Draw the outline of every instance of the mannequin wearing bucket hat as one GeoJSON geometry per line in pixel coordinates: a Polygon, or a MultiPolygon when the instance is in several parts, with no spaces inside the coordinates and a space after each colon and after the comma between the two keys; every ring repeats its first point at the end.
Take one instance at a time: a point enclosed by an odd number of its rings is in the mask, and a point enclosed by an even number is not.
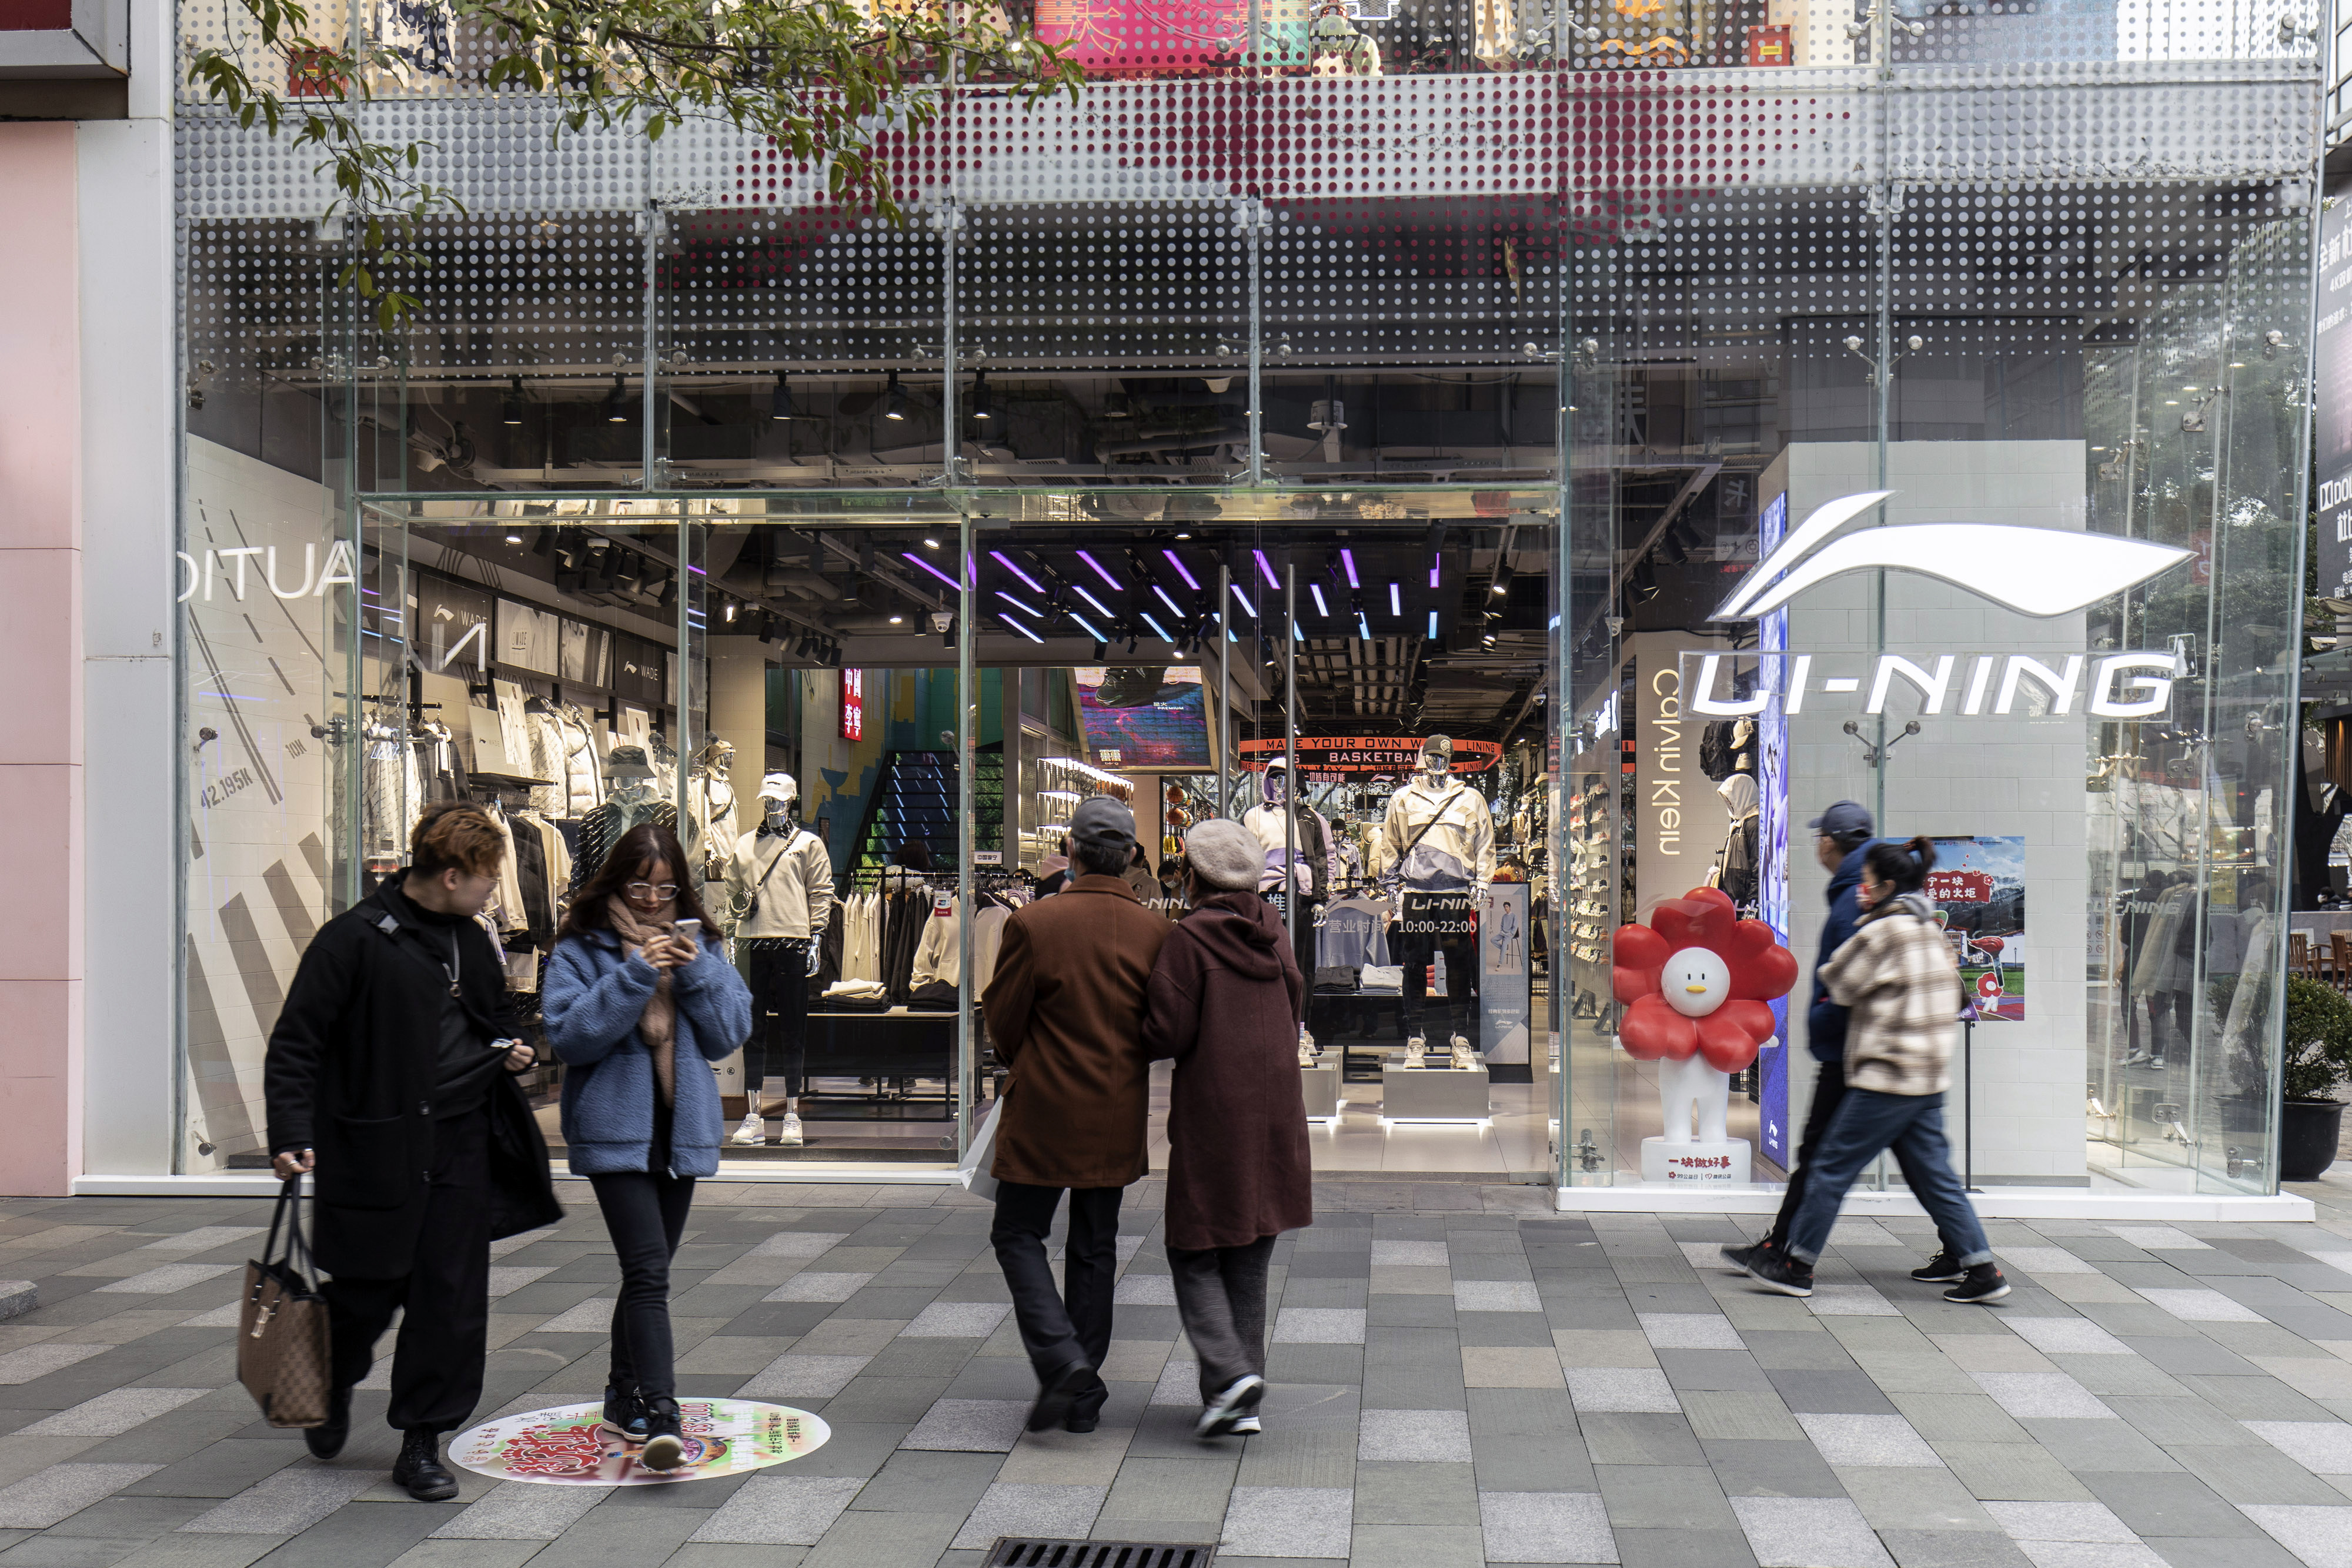
{"type": "Polygon", "coordinates": [[[647,823],[677,831],[678,824],[675,803],[659,796],[655,788],[656,774],[644,747],[634,744],[615,745],[606,756],[603,770],[608,788],[607,797],[583,819],[573,862],[572,893],[576,891],[602,867],[609,848],[632,828],[647,823]]]}

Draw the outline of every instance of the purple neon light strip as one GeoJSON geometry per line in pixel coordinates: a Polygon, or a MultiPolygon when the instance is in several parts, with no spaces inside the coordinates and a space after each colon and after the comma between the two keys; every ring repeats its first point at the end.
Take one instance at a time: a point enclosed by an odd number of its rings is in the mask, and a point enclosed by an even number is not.
{"type": "Polygon", "coordinates": [[[1229,583],[1229,585],[1234,595],[1245,612],[1254,618],[1257,617],[1257,612],[1245,596],[1239,582],[1229,583]]]}
{"type": "Polygon", "coordinates": [[[1082,549],[1076,552],[1080,559],[1095,570],[1113,591],[1125,591],[1120,583],[1087,551],[1082,549]]]}
{"type": "Polygon", "coordinates": [[[1351,549],[1343,549],[1341,554],[1349,583],[1351,589],[1360,588],[1357,568],[1353,559],[1351,549]]]}
{"type": "Polygon", "coordinates": [[[1163,549],[1163,554],[1186,582],[1189,588],[1194,591],[1200,591],[1202,586],[1173,549],[1163,549]]]}
{"type": "Polygon", "coordinates": [[[962,584],[932,566],[929,562],[911,553],[902,552],[902,558],[925,570],[950,587],[961,592],[964,590],[962,584]]]}
{"type": "Polygon", "coordinates": [[[1075,591],[1106,618],[1115,621],[1117,617],[1113,612],[1081,584],[1073,581],[1070,585],[1075,591]]]}
{"type": "Polygon", "coordinates": [[[991,557],[1010,570],[1034,591],[1043,594],[1047,591],[1017,564],[1001,551],[991,550],[991,557]]]}
{"type": "Polygon", "coordinates": [[[1184,612],[1164,588],[1156,582],[1151,585],[1154,592],[1158,594],[1181,623],[1184,618],[1184,612]]]}
{"type": "Polygon", "coordinates": [[[1279,591],[1281,584],[1272,569],[1263,549],[1254,549],[1253,554],[1270,589],[1279,591]]]}
{"type": "Polygon", "coordinates": [[[1034,643],[1042,644],[1043,639],[1009,615],[999,613],[998,618],[1010,627],[1034,643]]]}

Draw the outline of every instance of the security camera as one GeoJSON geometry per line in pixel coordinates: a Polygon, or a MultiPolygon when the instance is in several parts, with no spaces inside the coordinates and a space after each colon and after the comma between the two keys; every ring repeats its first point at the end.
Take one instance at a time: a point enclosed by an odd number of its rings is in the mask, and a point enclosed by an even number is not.
{"type": "Polygon", "coordinates": [[[1619,616],[1612,615],[1604,618],[1604,622],[1609,632],[1613,637],[1622,634],[1625,624],[1625,618],[1619,616]]]}
{"type": "Polygon", "coordinates": [[[929,613],[929,622],[930,629],[937,633],[945,634],[952,631],[954,617],[951,612],[935,611],[929,613]]]}

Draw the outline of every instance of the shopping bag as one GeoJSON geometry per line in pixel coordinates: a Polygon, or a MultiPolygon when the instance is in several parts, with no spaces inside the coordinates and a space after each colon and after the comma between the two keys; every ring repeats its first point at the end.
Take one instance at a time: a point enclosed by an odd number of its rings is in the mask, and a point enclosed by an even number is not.
{"type": "Polygon", "coordinates": [[[328,1305],[317,1291],[310,1248],[301,1227],[299,1174],[284,1183],[260,1260],[247,1261],[238,1323],[237,1379],[257,1402],[268,1425],[279,1427],[313,1427],[329,1419],[331,1387],[328,1305]],[[281,1228],[287,1237],[282,1255],[278,1249],[281,1228]]]}
{"type": "Polygon", "coordinates": [[[958,1167],[958,1177],[962,1186],[976,1197],[992,1200],[997,1194],[998,1182],[991,1172],[1000,1116],[1004,1101],[1001,1092],[991,1106],[958,1167]]]}

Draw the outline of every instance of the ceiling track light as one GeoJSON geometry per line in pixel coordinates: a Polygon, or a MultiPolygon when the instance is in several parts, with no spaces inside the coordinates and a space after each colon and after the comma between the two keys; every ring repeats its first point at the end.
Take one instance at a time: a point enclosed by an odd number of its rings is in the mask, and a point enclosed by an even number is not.
{"type": "Polygon", "coordinates": [[[509,388],[501,394],[501,423],[509,426],[520,426],[524,422],[525,393],[520,376],[510,378],[509,388]]]}
{"type": "Polygon", "coordinates": [[[775,386],[772,389],[770,413],[772,421],[791,421],[802,417],[785,374],[781,369],[776,374],[775,386]]]}
{"type": "Polygon", "coordinates": [[[908,395],[900,382],[898,372],[893,371],[887,374],[883,418],[895,422],[903,421],[907,417],[908,395]]]}
{"type": "Polygon", "coordinates": [[[971,392],[971,418],[976,421],[992,421],[993,416],[989,399],[986,382],[986,371],[982,370],[976,372],[971,392]]]}
{"type": "Polygon", "coordinates": [[[625,423],[628,422],[629,401],[624,378],[616,373],[613,379],[613,386],[605,401],[604,421],[613,423],[625,423]]]}

